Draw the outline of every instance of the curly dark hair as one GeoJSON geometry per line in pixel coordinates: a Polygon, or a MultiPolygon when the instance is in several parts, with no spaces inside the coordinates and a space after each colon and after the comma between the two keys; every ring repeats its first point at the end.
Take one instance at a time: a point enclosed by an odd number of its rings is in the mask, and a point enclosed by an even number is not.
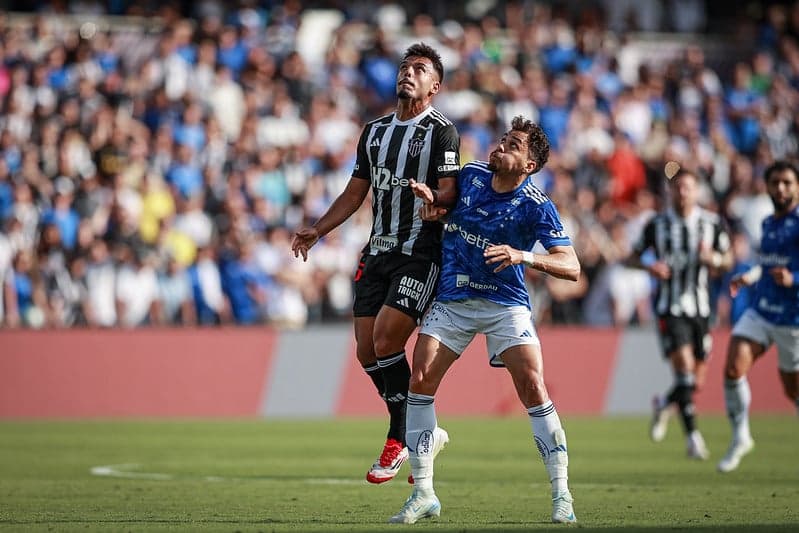
{"type": "Polygon", "coordinates": [[[773,173],[780,173],[786,171],[791,171],[794,175],[795,179],[799,180],[799,170],[795,165],[788,161],[782,160],[778,160],[771,164],[764,172],[764,178],[767,182],[773,173]]]}
{"type": "Polygon", "coordinates": [[[439,82],[443,82],[444,74],[443,64],[440,55],[435,49],[428,45],[423,43],[416,43],[407,48],[402,59],[404,61],[411,57],[423,57],[429,59],[438,75],[439,79],[439,82]]]}
{"type": "Polygon", "coordinates": [[[540,171],[544,166],[548,160],[550,149],[549,141],[545,133],[539,125],[519,115],[513,118],[511,124],[512,130],[526,133],[528,140],[528,152],[530,159],[536,162],[536,168],[533,173],[540,171]]]}

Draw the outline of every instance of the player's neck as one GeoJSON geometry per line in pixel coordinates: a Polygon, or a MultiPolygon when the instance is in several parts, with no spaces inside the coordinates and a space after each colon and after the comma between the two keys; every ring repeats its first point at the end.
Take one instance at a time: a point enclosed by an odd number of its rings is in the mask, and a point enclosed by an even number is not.
{"type": "Polygon", "coordinates": [[[495,172],[492,178],[491,186],[494,191],[498,193],[507,193],[515,190],[524,182],[527,177],[526,175],[505,174],[505,175],[495,172]]]}
{"type": "Polygon", "coordinates": [[[417,100],[409,99],[399,99],[397,105],[395,115],[397,119],[404,122],[413,118],[419,115],[427,109],[432,104],[430,99],[417,100]]]}

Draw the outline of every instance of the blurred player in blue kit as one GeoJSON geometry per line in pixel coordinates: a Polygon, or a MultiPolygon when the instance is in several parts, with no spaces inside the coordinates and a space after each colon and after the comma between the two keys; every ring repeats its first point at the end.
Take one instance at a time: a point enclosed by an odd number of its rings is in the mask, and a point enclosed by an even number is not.
{"type": "Polygon", "coordinates": [[[716,467],[722,472],[730,472],[738,467],[742,457],[754,449],[754,442],[750,433],[748,412],[751,402],[751,392],[746,376],[753,363],[766,352],[772,344],[776,344],[778,352],[778,368],[785,395],[799,408],[799,170],[788,162],[776,162],[766,169],[765,176],[767,190],[776,211],[764,219],[759,257],[757,263],[750,271],[734,276],[730,283],[730,291],[733,298],[743,286],[753,286],[752,303],[734,326],[727,356],[724,387],[726,408],[732,428],[732,438],[727,452],[716,467]]]}
{"type": "MultiPolygon", "coordinates": [[[[442,245],[442,271],[434,303],[425,315],[415,348],[407,403],[406,438],[415,485],[412,494],[398,513],[388,520],[393,523],[414,523],[422,518],[440,515],[441,506],[433,487],[433,460],[441,445],[434,405],[434,396],[446,372],[479,332],[486,336],[490,366],[507,368],[531,422],[534,438],[552,484],[552,522],[575,522],[572,501],[567,482],[568,456],[565,434],[544,382],[541,345],[532,321],[530,297],[524,282],[524,266],[564,279],[577,280],[580,274],[580,266],[570,240],[565,234],[555,205],[533,184],[531,175],[543,167],[549,157],[549,142],[540,127],[518,115],[490,155],[488,161],[474,161],[464,166],[458,176],[458,202],[449,215],[442,245]],[[535,242],[540,242],[549,254],[532,253],[535,242]]],[[[423,199],[422,218],[428,220],[440,219],[449,210],[434,206],[434,196],[425,184],[413,184],[414,192],[423,199]]]]}

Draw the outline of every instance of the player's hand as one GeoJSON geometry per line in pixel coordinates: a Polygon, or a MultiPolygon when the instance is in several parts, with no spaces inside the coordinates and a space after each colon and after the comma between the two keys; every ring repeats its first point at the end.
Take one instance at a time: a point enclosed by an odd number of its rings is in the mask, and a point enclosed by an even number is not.
{"type": "Polygon", "coordinates": [[[522,252],[507,245],[491,245],[484,251],[484,255],[487,259],[485,264],[490,264],[501,263],[492,271],[495,273],[499,272],[510,266],[521,264],[523,261],[523,256],[522,252]]]}
{"type": "Polygon", "coordinates": [[[793,285],[794,281],[792,272],[787,268],[783,266],[778,266],[780,267],[775,267],[769,270],[769,274],[770,274],[777,285],[784,287],[790,287],[793,285]]]}
{"type": "Polygon", "coordinates": [[[715,267],[718,260],[716,259],[717,255],[715,251],[708,244],[703,242],[700,246],[699,255],[699,259],[700,263],[710,267],[715,267]]]}
{"type": "Polygon", "coordinates": [[[425,221],[440,221],[448,213],[448,209],[441,207],[437,207],[430,204],[425,203],[419,210],[420,218],[425,221]]]}
{"type": "Polygon", "coordinates": [[[424,201],[425,205],[432,205],[435,201],[435,197],[432,190],[425,184],[416,182],[414,179],[410,179],[410,187],[412,191],[416,196],[424,201]]]}
{"type": "Polygon", "coordinates": [[[317,229],[313,227],[306,227],[296,232],[291,244],[291,248],[294,253],[295,258],[302,255],[303,261],[307,261],[308,250],[320,239],[317,229]]]}
{"type": "Polygon", "coordinates": [[[749,286],[745,277],[743,273],[733,276],[730,281],[729,292],[731,297],[734,298],[736,297],[742,288],[749,286]]]}
{"type": "Polygon", "coordinates": [[[663,261],[657,261],[651,265],[648,270],[655,277],[660,280],[665,280],[670,279],[671,275],[671,270],[667,263],[663,261]]]}

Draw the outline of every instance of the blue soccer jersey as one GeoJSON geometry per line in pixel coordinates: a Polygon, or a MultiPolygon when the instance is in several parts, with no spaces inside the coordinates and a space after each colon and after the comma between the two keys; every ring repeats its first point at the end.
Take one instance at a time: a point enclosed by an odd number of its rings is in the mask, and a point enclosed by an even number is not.
{"type": "Polygon", "coordinates": [[[514,192],[496,193],[491,186],[492,174],[484,161],[474,161],[464,166],[458,176],[459,199],[445,228],[442,251],[442,267],[437,296],[438,301],[453,301],[471,298],[484,298],[502,305],[522,305],[532,308],[524,280],[524,265],[517,265],[506,268],[498,273],[493,272],[499,263],[487,265],[483,254],[485,249],[493,244],[510,246],[521,251],[531,251],[538,240],[546,249],[561,245],[571,245],[571,241],[565,234],[556,208],[546,195],[537,188],[529,176],[514,192]]]}
{"type": "Polygon", "coordinates": [[[762,268],[762,275],[754,288],[753,307],[761,316],[773,324],[799,326],[799,207],[784,217],[776,218],[772,215],[764,219],[762,226],[762,236],[759,263],[762,268]],[[768,270],[779,266],[784,266],[793,273],[793,287],[784,287],[776,284],[768,270]]]}

